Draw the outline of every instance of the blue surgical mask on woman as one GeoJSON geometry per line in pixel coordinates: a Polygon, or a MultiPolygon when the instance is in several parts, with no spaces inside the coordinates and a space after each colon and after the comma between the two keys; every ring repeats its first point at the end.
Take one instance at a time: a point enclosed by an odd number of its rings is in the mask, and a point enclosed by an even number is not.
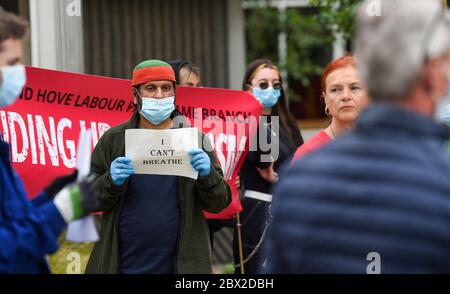
{"type": "Polygon", "coordinates": [[[142,105],[140,113],[150,122],[155,125],[158,125],[170,117],[171,113],[175,110],[174,100],[174,96],[170,97],[157,99],[158,98],[142,98],[142,105]]]}
{"type": "Polygon", "coordinates": [[[267,89],[255,88],[253,88],[253,94],[260,102],[264,107],[265,108],[270,108],[276,105],[281,95],[281,93],[280,89],[276,90],[272,87],[268,87],[267,89]]]}
{"type": "Polygon", "coordinates": [[[20,94],[26,82],[26,76],[25,67],[22,65],[17,65],[13,66],[5,66],[0,68],[2,79],[0,86],[0,107],[8,106],[14,103],[16,99],[20,94]]]}

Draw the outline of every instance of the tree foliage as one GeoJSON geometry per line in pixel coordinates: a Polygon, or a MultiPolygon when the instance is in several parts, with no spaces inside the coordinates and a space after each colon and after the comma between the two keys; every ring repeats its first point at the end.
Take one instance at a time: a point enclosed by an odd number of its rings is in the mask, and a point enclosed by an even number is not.
{"type": "Polygon", "coordinates": [[[357,5],[362,0],[310,0],[310,7],[301,9],[289,8],[282,12],[272,5],[275,1],[269,1],[253,0],[256,7],[247,11],[246,30],[248,50],[247,61],[250,62],[255,59],[264,57],[279,62],[279,47],[278,37],[281,32],[286,33],[287,43],[287,55],[285,64],[279,64],[282,69],[287,71],[290,78],[297,80],[305,87],[309,85],[311,77],[320,74],[331,55],[331,49],[337,35],[341,36],[346,43],[351,39],[354,29],[354,15],[357,5]],[[327,56],[324,56],[324,52],[328,52],[327,56]]]}

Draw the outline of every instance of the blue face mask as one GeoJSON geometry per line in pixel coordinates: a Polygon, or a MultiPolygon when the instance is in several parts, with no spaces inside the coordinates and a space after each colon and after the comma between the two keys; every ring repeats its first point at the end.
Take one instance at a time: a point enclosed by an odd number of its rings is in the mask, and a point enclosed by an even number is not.
{"type": "Polygon", "coordinates": [[[8,106],[14,103],[16,99],[20,94],[26,82],[26,76],[25,67],[22,65],[17,65],[13,66],[5,66],[0,68],[2,79],[0,86],[0,107],[8,106]]]}
{"type": "Polygon", "coordinates": [[[140,112],[144,117],[146,119],[154,125],[158,125],[170,117],[171,113],[175,110],[174,100],[174,96],[170,97],[157,99],[155,98],[142,98],[142,107],[140,112]]]}
{"type": "Polygon", "coordinates": [[[268,88],[264,90],[260,88],[253,88],[253,94],[260,102],[264,107],[265,108],[270,108],[276,105],[281,95],[281,91],[273,89],[273,87],[268,87],[268,88]]]}

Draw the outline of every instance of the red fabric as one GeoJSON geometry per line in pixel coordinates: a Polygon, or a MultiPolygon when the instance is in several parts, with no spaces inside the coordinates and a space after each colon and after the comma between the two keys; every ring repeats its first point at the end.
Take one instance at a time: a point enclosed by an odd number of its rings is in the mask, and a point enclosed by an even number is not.
{"type": "MultiPolygon", "coordinates": [[[[24,183],[29,195],[34,196],[56,177],[68,173],[76,167],[76,152],[80,130],[86,128],[92,131],[92,150],[98,140],[109,128],[128,120],[134,111],[130,80],[108,78],[27,67],[27,82],[22,95],[13,105],[0,109],[0,135],[11,144],[11,162],[24,183]]],[[[230,206],[220,214],[207,216],[215,218],[230,218],[242,209],[234,183],[238,172],[249,149],[250,139],[254,137],[259,119],[263,109],[261,105],[253,96],[246,92],[220,89],[177,87],[176,100],[176,107],[191,120],[192,125],[207,134],[214,148],[215,154],[233,193],[233,200],[230,206]],[[244,118],[253,115],[257,124],[251,128],[244,118]],[[228,118],[233,118],[226,128],[218,128],[218,122],[222,122],[228,118]],[[244,125],[245,133],[240,131],[244,125]],[[198,110],[197,116],[194,109],[198,110]]]]}
{"type": "Polygon", "coordinates": [[[249,92],[207,88],[201,88],[183,87],[179,86],[177,89],[177,108],[181,113],[190,119],[192,125],[195,126],[203,121],[203,132],[207,134],[216,153],[216,156],[224,174],[224,178],[228,183],[232,191],[232,203],[224,210],[218,214],[205,213],[206,218],[223,219],[228,219],[232,217],[243,209],[239,200],[238,190],[235,185],[237,175],[244,161],[249,149],[250,140],[255,137],[259,117],[262,113],[263,109],[260,103],[249,92]],[[251,115],[258,118],[253,127],[244,119],[251,115]],[[245,126],[245,133],[238,131],[238,127],[241,131],[243,126],[245,126]],[[243,141],[246,147],[242,150],[240,146],[243,141]],[[239,118],[235,121],[229,121],[234,117],[239,118]]]}
{"type": "Polygon", "coordinates": [[[296,160],[305,155],[315,150],[328,143],[332,140],[330,136],[323,130],[322,130],[312,137],[301,146],[297,149],[292,160],[292,162],[296,161],[296,160]]]}
{"type": "Polygon", "coordinates": [[[100,136],[111,127],[128,120],[134,110],[134,105],[131,96],[131,84],[129,80],[115,79],[49,70],[30,67],[26,67],[27,82],[22,94],[22,99],[18,99],[13,105],[0,109],[0,132],[11,145],[11,162],[23,181],[28,194],[32,197],[38,193],[56,177],[70,173],[76,166],[76,150],[81,129],[92,129],[92,146],[96,145],[100,136]]]}
{"type": "Polygon", "coordinates": [[[132,81],[133,86],[139,85],[147,82],[154,81],[161,81],[166,80],[176,82],[174,73],[173,69],[169,66],[152,66],[154,67],[149,67],[138,69],[133,72],[132,81]]]}

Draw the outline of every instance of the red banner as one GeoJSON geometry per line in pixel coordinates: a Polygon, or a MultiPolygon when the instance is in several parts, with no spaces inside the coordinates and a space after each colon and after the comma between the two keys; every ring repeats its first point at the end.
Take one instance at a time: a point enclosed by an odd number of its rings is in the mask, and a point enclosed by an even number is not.
{"type": "Polygon", "coordinates": [[[226,219],[231,217],[242,210],[242,207],[238,197],[238,193],[235,183],[239,170],[243,163],[246,155],[249,149],[250,139],[253,139],[256,133],[259,117],[262,113],[263,109],[260,103],[250,94],[246,92],[220,89],[206,88],[194,88],[181,87],[177,88],[176,103],[179,111],[191,120],[191,124],[201,129],[208,135],[218,160],[224,173],[224,177],[227,181],[232,190],[233,195],[232,204],[219,214],[205,214],[209,218],[226,219]]]}
{"type": "MultiPolygon", "coordinates": [[[[91,129],[93,136],[91,145],[95,146],[101,136],[111,127],[128,120],[134,111],[134,107],[131,92],[131,82],[126,80],[63,72],[27,67],[27,83],[20,98],[15,104],[0,110],[0,128],[4,139],[11,143],[11,158],[15,169],[24,182],[27,190],[32,197],[38,193],[56,177],[67,173],[76,166],[76,150],[79,133],[83,129],[91,129]]],[[[250,142],[249,138],[253,138],[256,131],[257,121],[262,112],[262,107],[250,94],[240,91],[206,88],[194,88],[178,87],[176,97],[177,108],[196,126],[203,130],[211,140],[216,156],[233,191],[233,202],[226,210],[217,215],[207,215],[214,218],[228,218],[237,213],[241,208],[234,182],[248,150],[250,142]]]]}

